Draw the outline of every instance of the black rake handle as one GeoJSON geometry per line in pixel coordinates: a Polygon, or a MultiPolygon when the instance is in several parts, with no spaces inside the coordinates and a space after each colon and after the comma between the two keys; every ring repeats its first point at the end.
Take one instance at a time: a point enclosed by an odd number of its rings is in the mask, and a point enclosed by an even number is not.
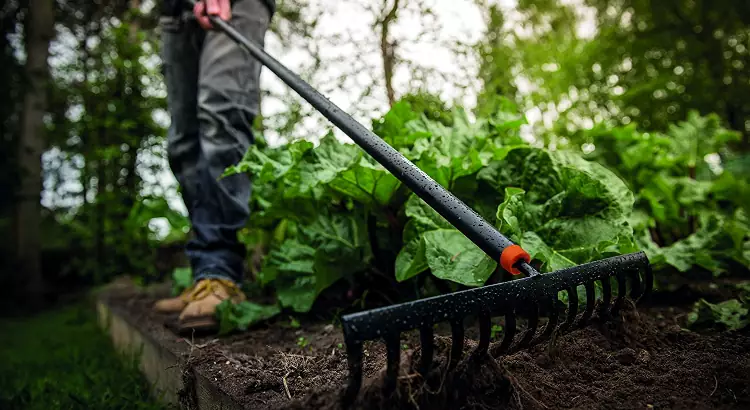
{"type": "MultiPolygon", "coordinates": [[[[386,142],[359,123],[294,73],[253,42],[241,34],[230,24],[214,16],[209,16],[213,26],[221,30],[240,45],[340,129],[364,150],[474,243],[495,261],[499,261],[504,269],[514,274],[522,272],[530,276],[536,276],[539,272],[529,265],[529,255],[501,233],[471,208],[438,183],[386,142]]],[[[196,0],[186,0],[192,6],[196,5],[196,0]]]]}

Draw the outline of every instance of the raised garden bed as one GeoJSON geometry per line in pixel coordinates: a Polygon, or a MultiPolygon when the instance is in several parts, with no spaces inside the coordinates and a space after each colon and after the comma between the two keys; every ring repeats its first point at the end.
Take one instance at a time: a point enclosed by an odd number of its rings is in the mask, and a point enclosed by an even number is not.
{"type": "MultiPolygon", "coordinates": [[[[639,408],[750,409],[750,331],[727,332],[711,331],[696,333],[682,329],[689,308],[698,296],[721,298],[722,286],[706,287],[708,294],[692,292],[654,295],[649,305],[624,309],[619,321],[606,325],[596,323],[525,351],[476,363],[463,361],[454,373],[445,376],[437,370],[429,387],[421,386],[412,376],[419,363],[418,336],[405,334],[399,389],[394,396],[384,398],[380,390],[385,367],[385,347],[379,342],[365,344],[365,383],[355,408],[427,408],[431,409],[488,408],[550,409],[555,408],[597,409],[604,408],[633,409],[639,408]]],[[[139,291],[130,286],[118,286],[103,292],[98,299],[103,323],[110,323],[110,333],[119,346],[143,345],[143,369],[170,402],[178,401],[189,408],[305,409],[340,408],[339,401],[348,373],[341,329],[332,320],[299,318],[299,327],[284,316],[243,333],[218,338],[214,336],[182,338],[169,331],[164,324],[169,318],[152,313],[150,307],[159,293],[139,291]]],[[[435,364],[444,367],[451,340],[437,332],[435,364]]],[[[467,340],[465,354],[477,344],[475,340],[467,340]]],[[[467,339],[475,338],[475,333],[467,331],[467,339]]],[[[503,324],[500,317],[494,323],[503,324]]]]}

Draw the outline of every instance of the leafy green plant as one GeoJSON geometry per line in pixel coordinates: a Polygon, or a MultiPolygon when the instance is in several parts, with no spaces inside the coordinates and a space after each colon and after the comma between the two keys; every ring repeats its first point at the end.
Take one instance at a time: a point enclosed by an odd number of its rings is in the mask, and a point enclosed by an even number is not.
{"type": "MultiPolygon", "coordinates": [[[[371,271],[376,262],[402,283],[428,271],[439,279],[466,286],[482,286],[497,267],[496,263],[357,146],[341,143],[329,134],[316,146],[303,140],[281,148],[251,148],[243,160],[225,173],[248,172],[254,177],[256,193],[252,201],[255,228],[276,232],[259,276],[261,283],[274,286],[281,306],[299,312],[309,311],[320,294],[338,280],[352,280],[371,271]]],[[[526,145],[518,134],[524,118],[509,109],[472,122],[463,110],[454,109],[451,121],[434,121],[411,110],[407,102],[399,102],[375,125],[376,132],[442,185],[450,189],[533,254],[547,271],[635,249],[632,231],[628,224],[633,198],[626,185],[608,170],[573,153],[554,152],[526,145]]]]}
{"type": "Polygon", "coordinates": [[[734,269],[750,269],[750,226],[747,215],[750,198],[750,181],[746,173],[732,167],[722,168],[722,159],[737,157],[728,149],[726,144],[740,140],[740,134],[723,128],[716,115],[701,116],[692,111],[686,120],[672,125],[663,133],[639,132],[634,125],[611,128],[602,125],[584,133],[583,139],[592,141],[596,148],[584,157],[604,164],[624,180],[635,195],[635,209],[629,220],[634,229],[638,247],[645,250],[656,267],[670,267],[680,272],[689,272],[698,267],[719,275],[734,269]]]}
{"type": "Polygon", "coordinates": [[[219,334],[226,334],[236,329],[242,331],[247,330],[250,326],[276,316],[280,311],[279,305],[262,305],[246,301],[238,303],[232,303],[228,298],[218,305],[216,314],[219,319],[220,325],[219,334]]]}
{"type": "Polygon", "coordinates": [[[747,316],[750,309],[750,303],[736,299],[732,299],[715,304],[709,303],[704,299],[700,299],[695,305],[692,312],[688,316],[688,328],[713,327],[720,327],[729,330],[735,330],[743,328],[750,323],[750,318],[747,316]]]}
{"type": "MultiPolygon", "coordinates": [[[[386,268],[401,283],[429,271],[437,278],[466,286],[482,286],[497,267],[482,251],[358,147],[340,143],[329,134],[316,147],[306,142],[296,142],[286,147],[261,149],[253,146],[241,162],[227,171],[227,175],[237,172],[251,172],[257,187],[253,202],[255,228],[275,232],[268,257],[264,261],[259,277],[263,285],[274,285],[281,306],[300,312],[308,312],[319,295],[339,279],[351,280],[371,270],[373,262],[391,259],[386,268]],[[279,234],[278,227],[284,224],[284,232],[279,234]]],[[[510,110],[472,122],[461,109],[454,110],[452,121],[433,121],[412,111],[407,103],[401,101],[375,127],[377,133],[444,186],[450,189],[491,221],[496,221],[500,230],[530,250],[546,271],[634,249],[631,230],[627,223],[633,199],[626,186],[614,174],[597,164],[586,161],[571,153],[556,153],[526,145],[517,134],[524,119],[510,110]]]]}
{"type": "Polygon", "coordinates": [[[184,291],[192,286],[193,284],[192,270],[188,267],[181,267],[173,270],[172,277],[172,294],[176,296],[180,294],[184,291]]]}
{"type": "Polygon", "coordinates": [[[303,349],[309,345],[309,341],[306,337],[302,336],[300,336],[297,340],[297,346],[298,346],[303,349]]]}
{"type": "MultiPolygon", "coordinates": [[[[692,115],[663,134],[638,132],[634,127],[594,127],[586,137],[596,141],[596,149],[588,155],[576,150],[552,150],[529,145],[519,135],[525,120],[508,101],[499,100],[495,111],[473,120],[459,107],[437,120],[401,101],[373,125],[374,132],[529,252],[542,273],[641,249],[645,250],[656,267],[670,267],[686,271],[699,266],[719,272],[734,263],[746,267],[750,250],[749,230],[743,197],[747,192],[745,181],[729,172],[717,175],[703,158],[737,137],[719,126],[715,117],[692,115]]],[[[398,289],[411,288],[426,274],[453,288],[483,286],[499,265],[360,148],[339,142],[330,133],[317,144],[299,140],[282,147],[250,147],[243,160],[225,173],[247,172],[253,177],[255,193],[251,201],[253,223],[244,234],[250,244],[262,243],[269,250],[258,275],[261,285],[274,290],[281,308],[307,313],[327,290],[339,282],[352,286],[374,276],[368,283],[398,289]]],[[[364,304],[366,294],[376,298],[388,291],[369,286],[345,302],[364,304]]]]}
{"type": "Polygon", "coordinates": [[[490,332],[490,337],[491,339],[495,339],[497,335],[503,332],[504,327],[501,325],[495,324],[497,325],[492,325],[490,332]]]}
{"type": "Polygon", "coordinates": [[[738,293],[736,298],[731,299],[718,303],[714,304],[702,299],[695,303],[692,310],[688,315],[687,324],[689,329],[719,328],[723,330],[738,330],[747,327],[750,323],[750,281],[744,281],[734,285],[735,289],[738,293]]]}

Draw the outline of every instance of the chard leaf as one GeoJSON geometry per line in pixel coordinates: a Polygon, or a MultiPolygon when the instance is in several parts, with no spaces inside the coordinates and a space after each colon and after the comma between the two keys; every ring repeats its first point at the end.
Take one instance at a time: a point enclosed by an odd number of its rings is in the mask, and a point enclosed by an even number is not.
{"type": "Polygon", "coordinates": [[[715,114],[701,116],[696,110],[691,110],[686,121],[670,125],[668,134],[673,138],[673,153],[678,155],[680,160],[690,168],[694,168],[701,162],[705,155],[716,152],[729,142],[741,140],[741,134],[735,131],[724,129],[721,125],[721,118],[715,114]]]}
{"type": "Polygon", "coordinates": [[[314,274],[314,263],[315,249],[294,239],[289,239],[284,241],[278,249],[272,250],[264,260],[263,266],[259,274],[259,279],[262,285],[265,285],[276,280],[280,273],[285,274],[295,274],[310,275],[314,274]]]}
{"type": "Polygon", "coordinates": [[[322,211],[313,222],[299,227],[296,237],[288,239],[276,250],[270,253],[260,274],[260,279],[263,284],[274,283],[279,301],[283,307],[288,307],[298,312],[308,312],[312,307],[314,302],[319,295],[338,280],[363,270],[372,259],[363,217],[358,215],[332,214],[322,211]]]}
{"type": "Polygon", "coordinates": [[[355,145],[342,143],[336,140],[332,134],[328,134],[321,140],[320,145],[311,151],[311,155],[305,155],[296,167],[287,174],[286,183],[285,197],[308,197],[319,198],[323,187],[332,181],[343,172],[349,169],[360,161],[362,154],[361,149],[355,145]]]}
{"type": "Polygon", "coordinates": [[[426,257],[425,250],[425,240],[421,237],[417,237],[406,243],[406,244],[397,255],[395,269],[396,278],[399,282],[407,280],[415,276],[429,268],[426,257]]]}
{"type": "Polygon", "coordinates": [[[750,235],[747,225],[741,221],[741,211],[736,218],[729,218],[713,213],[705,213],[700,219],[700,227],[696,232],[668,246],[659,248],[656,252],[668,264],[683,272],[688,272],[696,265],[713,272],[716,277],[726,270],[725,262],[721,260],[733,259],[746,267],[750,267],[750,259],[746,248],[750,235]]]}
{"type": "Polygon", "coordinates": [[[383,206],[388,204],[395,193],[401,185],[400,181],[383,167],[379,165],[375,165],[368,161],[363,157],[357,164],[337,175],[330,183],[331,188],[360,202],[367,205],[378,205],[383,206]]]}
{"type": "Polygon", "coordinates": [[[688,316],[688,327],[693,329],[698,328],[704,328],[717,327],[729,330],[736,330],[741,329],[747,326],[749,322],[748,313],[748,306],[744,304],[737,299],[732,299],[716,304],[709,303],[704,298],[695,303],[693,310],[688,316]]]}
{"type": "Polygon", "coordinates": [[[454,229],[437,229],[424,233],[425,253],[432,274],[439,278],[470,286],[479,286],[483,285],[498,265],[484,252],[459,231],[454,229]]]}
{"type": "Polygon", "coordinates": [[[450,229],[454,227],[441,215],[420,198],[415,195],[411,195],[406,204],[405,209],[405,213],[407,217],[411,218],[414,222],[413,228],[419,233],[435,229],[450,229]]]}
{"type": "Polygon", "coordinates": [[[409,153],[410,149],[421,139],[425,139],[429,135],[427,132],[416,129],[412,125],[414,121],[419,119],[419,115],[413,111],[409,103],[404,101],[399,101],[393,105],[389,111],[379,120],[373,122],[373,132],[382,138],[393,147],[405,154],[409,153]]]}
{"type": "Polygon", "coordinates": [[[277,305],[261,305],[245,301],[235,304],[229,300],[225,300],[217,306],[217,314],[220,324],[219,334],[222,335],[236,329],[243,331],[247,330],[252,325],[274,317],[280,313],[280,307],[277,305]]]}
{"type": "Polygon", "coordinates": [[[423,171],[444,187],[451,188],[456,180],[462,177],[474,174],[482,168],[487,162],[490,156],[481,154],[474,150],[461,157],[450,157],[434,153],[427,155],[423,155],[421,159],[417,164],[423,171]]]}
{"type": "Polygon", "coordinates": [[[290,308],[296,312],[308,312],[312,307],[318,295],[315,276],[298,276],[281,282],[277,284],[277,298],[282,306],[290,308]]]}
{"type": "Polygon", "coordinates": [[[496,161],[478,175],[498,188],[504,187],[504,200],[497,210],[497,223],[500,230],[523,247],[535,258],[543,262],[542,269],[548,271],[583,263],[614,254],[635,251],[634,241],[628,219],[632,211],[633,195],[621,180],[600,165],[586,161],[570,153],[552,152],[534,148],[515,148],[502,160],[496,161]]]}
{"type": "Polygon", "coordinates": [[[288,171],[296,165],[307,152],[313,148],[313,144],[310,141],[300,140],[279,148],[262,150],[256,146],[252,145],[238,164],[228,167],[224,174],[226,176],[238,173],[250,173],[254,178],[255,183],[261,184],[273,181],[283,177],[288,171]]]}

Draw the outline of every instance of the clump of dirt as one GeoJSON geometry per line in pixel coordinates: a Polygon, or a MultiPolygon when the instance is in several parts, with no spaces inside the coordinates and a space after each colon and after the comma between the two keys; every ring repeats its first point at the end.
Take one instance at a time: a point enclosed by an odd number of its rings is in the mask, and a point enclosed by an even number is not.
{"type": "MultiPolygon", "coordinates": [[[[381,342],[365,343],[363,387],[352,409],[545,409],[558,408],[599,409],[604,408],[735,409],[750,408],[750,331],[698,333],[682,330],[686,308],[648,306],[637,309],[627,304],[615,319],[603,322],[593,321],[590,326],[554,337],[548,342],[505,356],[478,355],[473,352],[477,342],[468,330],[463,358],[452,372],[446,372],[452,340],[439,332],[435,336],[433,370],[424,378],[419,374],[421,351],[413,333],[402,335],[404,345],[396,390],[391,393],[385,391],[386,350],[381,342]]],[[[189,340],[164,331],[164,318],[149,311],[155,295],[131,295],[110,298],[110,303],[119,306],[153,335],[191,359],[191,364],[237,402],[252,409],[339,409],[349,373],[340,329],[329,322],[310,321],[295,327],[280,319],[243,333],[221,338],[205,337],[189,340]]]]}

